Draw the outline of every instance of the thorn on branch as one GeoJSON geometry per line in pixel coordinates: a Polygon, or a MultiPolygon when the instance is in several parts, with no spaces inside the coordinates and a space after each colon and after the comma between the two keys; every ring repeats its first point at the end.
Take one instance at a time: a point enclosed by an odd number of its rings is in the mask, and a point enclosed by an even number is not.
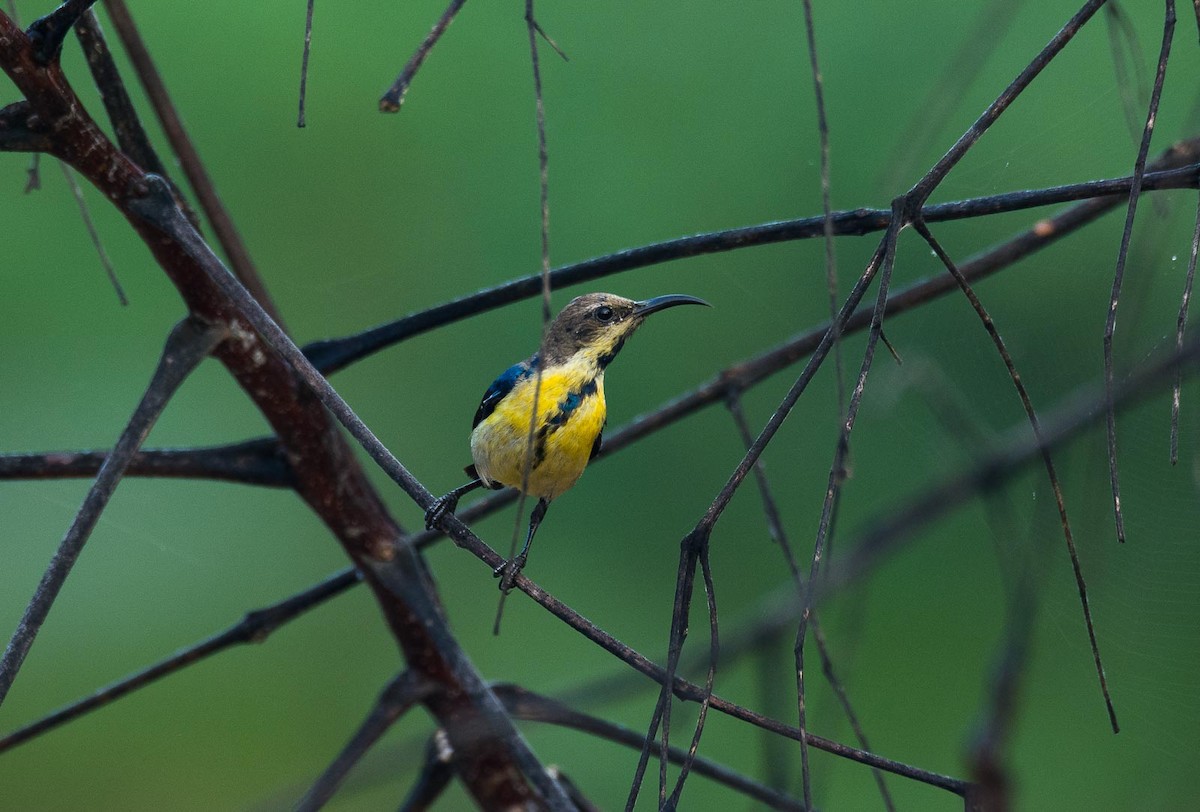
{"type": "Polygon", "coordinates": [[[67,34],[85,12],[89,10],[96,0],[68,0],[49,14],[35,21],[30,26],[27,32],[33,45],[35,59],[42,65],[47,65],[58,59],[67,34]]]}
{"type": "MultiPolygon", "coordinates": [[[[0,110],[0,152],[32,152],[36,154],[49,151],[51,144],[50,138],[36,126],[37,120],[28,101],[22,100],[8,105],[0,110]]],[[[35,166],[30,172],[30,180],[25,190],[27,192],[40,187],[35,166]]]]}

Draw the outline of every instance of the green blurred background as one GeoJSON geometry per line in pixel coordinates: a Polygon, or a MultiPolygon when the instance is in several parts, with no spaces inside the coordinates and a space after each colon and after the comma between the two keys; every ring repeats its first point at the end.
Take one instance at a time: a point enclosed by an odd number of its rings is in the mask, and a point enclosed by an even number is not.
{"type": "MultiPolygon", "coordinates": [[[[294,127],[303,5],[133,3],[133,10],[216,183],[297,341],[344,335],[539,268],[536,139],[523,3],[469,3],[422,69],[399,116],[377,114],[375,102],[443,9],[440,1],[317,4],[306,130],[294,127]]],[[[1200,553],[1197,549],[1200,387],[1185,387],[1180,464],[1167,464],[1168,396],[1159,392],[1119,420],[1129,543],[1118,547],[1112,532],[1103,437],[1094,431],[1058,454],[1122,732],[1111,734],[1096,684],[1071,572],[1043,476],[1033,469],[1005,492],[992,522],[980,502],[938,523],[825,609],[825,632],[876,752],[924,768],[962,776],[1005,625],[1006,561],[1034,570],[1039,587],[1036,632],[1010,752],[1019,808],[1185,809],[1195,806],[1200,731],[1200,553]]],[[[552,259],[556,265],[684,234],[820,213],[818,144],[799,2],[540,3],[537,16],[571,62],[542,49],[549,140],[552,259]]],[[[1,807],[14,809],[286,809],[345,742],[401,661],[368,594],[360,588],[280,631],[264,646],[228,652],[0,758],[1,807]]],[[[297,499],[285,492],[221,484],[128,479],[116,493],[0,713],[5,732],[315,582],[346,563],[338,547],[297,499]]],[[[120,307],[99,266],[57,165],[42,162],[43,190],[22,196],[27,158],[9,154],[0,164],[4,232],[0,450],[104,448],[114,441],[149,378],[166,331],[183,313],[179,297],[119,216],[88,188],[91,210],[131,301],[120,307]]],[[[815,4],[832,139],[834,207],[885,206],[923,173],[1077,8],[1071,3],[872,2],[815,4]],[[952,61],[983,15],[999,44],[943,123],[922,106],[968,70],[952,61]]],[[[665,654],[679,541],[739,461],[743,448],[727,412],[716,405],[597,465],[549,514],[527,574],[610,632],[657,660],[665,654]]],[[[879,357],[859,421],[838,531],[845,544],[873,517],[965,466],[986,449],[940,422],[930,404],[951,397],[989,437],[1023,419],[1010,383],[974,315],[957,295],[887,322],[904,366],[879,357]]],[[[716,305],[662,314],[629,345],[607,377],[611,428],[824,318],[823,247],[813,240],[669,263],[555,294],[556,306],[591,288],[637,297],[688,292],[716,305]]],[[[474,406],[493,375],[531,350],[539,331],[537,303],[525,302],[419,337],[340,372],[333,383],[389,447],[436,493],[459,483],[474,406]]],[[[1104,19],[1096,18],[945,181],[934,202],[1128,173],[1135,156],[1104,19]]],[[[1101,338],[1123,215],[1118,212],[979,286],[1038,404],[1047,407],[1101,372],[1101,338]]],[[[502,637],[490,633],[497,595],[490,572],[445,543],[428,554],[455,629],[485,676],[553,695],[623,668],[517,593],[509,602],[502,637]]],[[[1170,192],[1140,207],[1116,347],[1124,370],[1170,349],[1189,248],[1194,193],[1170,192]]],[[[0,629],[11,630],[88,487],[81,481],[1,484],[0,629]]],[[[834,445],[833,375],[823,370],[764,457],[793,543],[808,558],[834,445]]],[[[732,641],[788,582],[750,483],[737,496],[713,537],[712,559],[724,638],[732,641]]],[[[211,361],[187,383],[150,438],[149,447],[219,443],[262,435],[265,421],[211,361]]],[[[605,809],[622,805],[637,754],[570,732],[525,725],[534,748],[605,809]]],[[[392,809],[410,783],[431,721],[414,711],[366,759],[331,808],[392,809]]],[[[773,646],[723,665],[716,686],[721,695],[792,721],[790,633],[773,646]]],[[[798,792],[799,752],[712,713],[700,752],[798,792]]],[[[1184,5],[1153,151],[1195,132],[1196,33],[1184,5]]],[[[814,799],[824,809],[878,809],[881,801],[865,768],[814,752],[814,799]]],[[[1041,212],[937,226],[936,233],[960,260],[1028,226],[1041,212]]],[[[851,734],[829,691],[811,667],[810,729],[847,742],[851,734]]],[[[1141,43],[1141,74],[1151,76],[1160,33],[1160,4],[1124,4],[1141,43]]],[[[895,287],[942,272],[911,232],[901,239],[895,287]]],[[[584,708],[644,730],[655,697],[648,684],[633,697],[584,708]]],[[[892,777],[900,809],[961,809],[955,796],[892,777]]],[[[694,776],[682,798],[685,809],[747,809],[745,800],[694,776]]],[[[745,397],[757,431],[796,375],[792,368],[745,397]]],[[[875,248],[875,236],[837,242],[843,291],[875,248]]],[[[416,528],[421,513],[381,475],[373,474],[399,519],[416,528]]],[[[508,549],[511,507],[475,528],[495,548],[508,549]]],[[[76,45],[68,41],[66,63],[76,85],[87,85],[76,45]]],[[[848,369],[857,370],[861,336],[846,341],[848,369]]],[[[53,4],[20,2],[26,22],[53,4]]],[[[694,710],[677,711],[682,744],[694,710]]],[[[469,805],[456,789],[441,808],[469,805]]],[[[690,646],[707,645],[699,621],[690,646]]]]}

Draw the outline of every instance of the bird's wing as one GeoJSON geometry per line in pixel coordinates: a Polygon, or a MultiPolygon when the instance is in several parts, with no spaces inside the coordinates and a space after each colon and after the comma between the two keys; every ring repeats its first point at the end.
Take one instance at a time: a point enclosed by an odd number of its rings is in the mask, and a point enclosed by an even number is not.
{"type": "Polygon", "coordinates": [[[476,413],[472,425],[473,429],[494,412],[497,405],[504,397],[510,393],[517,383],[526,378],[533,372],[536,361],[536,357],[516,364],[506,370],[494,381],[485,393],[476,413]]]}
{"type": "Polygon", "coordinates": [[[602,446],[602,437],[603,429],[596,436],[589,457],[589,462],[599,454],[602,446]]]}

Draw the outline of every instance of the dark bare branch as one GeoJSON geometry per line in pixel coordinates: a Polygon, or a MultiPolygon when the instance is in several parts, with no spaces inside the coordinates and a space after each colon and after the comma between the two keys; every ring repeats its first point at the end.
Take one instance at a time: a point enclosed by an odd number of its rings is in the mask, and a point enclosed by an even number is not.
{"type": "MultiPolygon", "coordinates": [[[[9,152],[49,152],[52,143],[41,127],[34,126],[31,107],[27,101],[17,101],[0,109],[0,151],[9,152]]],[[[29,191],[37,186],[29,186],[25,191],[29,191]]]]}
{"type": "MultiPolygon", "coordinates": [[[[139,450],[130,461],[124,476],[209,479],[244,484],[289,488],[295,486],[295,474],[277,442],[269,437],[235,444],[205,448],[139,450]]],[[[0,480],[57,479],[95,476],[108,457],[109,451],[84,450],[0,455],[0,480]]]]}
{"type": "Polygon", "coordinates": [[[382,112],[393,113],[399,111],[412,81],[430,52],[467,0],[451,0],[450,4],[404,67],[395,81],[380,100],[379,107],[382,112]]]}
{"type": "MultiPolygon", "coordinates": [[[[146,171],[169,177],[143,126],[129,95],[93,10],[88,10],[74,28],[121,150],[146,171]]],[[[177,194],[177,200],[183,203],[182,196],[177,194]]]]}
{"type": "MultiPolygon", "coordinates": [[[[1198,202],[1197,210],[1188,267],[1177,320],[1176,343],[1177,352],[1182,351],[1184,336],[1187,324],[1189,306],[1196,269],[1198,252],[1200,252],[1200,200],[1198,202]]],[[[1177,370],[1172,396],[1170,428],[1170,461],[1173,466],[1178,462],[1179,428],[1179,416],[1181,404],[1182,370],[1177,370]]],[[[1200,5],[1197,5],[1198,21],[1200,23],[1200,5]]]]}
{"type": "MultiPolygon", "coordinates": [[[[690,257],[822,236],[826,221],[822,215],[694,235],[625,250],[559,268],[551,272],[552,287],[559,289],[632,269],[690,257]]],[[[456,299],[346,337],[311,342],[304,347],[305,354],[327,376],[373,353],[418,334],[542,293],[541,274],[524,277],[456,299]]],[[[1127,199],[1133,178],[1124,177],[924,206],[919,217],[928,223],[971,218],[1095,198],[1099,209],[1090,219],[1118,205],[1121,197],[1127,199]]],[[[1159,172],[1146,174],[1142,191],[1198,187],[1196,159],[1200,154],[1193,139],[1176,146],[1162,155],[1159,172]]],[[[892,219],[890,210],[863,208],[832,213],[830,220],[834,235],[862,235],[887,229],[892,219]]]]}
{"type": "MultiPolygon", "coordinates": [[[[753,467],[755,478],[762,500],[764,517],[773,540],[779,545],[795,586],[798,601],[804,601],[805,590],[803,579],[782,521],[762,460],[758,459],[753,467]]],[[[817,613],[813,612],[810,621],[826,680],[836,696],[861,748],[869,751],[871,747],[865,732],[851,702],[844,684],[837,674],[817,613]]],[[[740,396],[735,393],[728,396],[727,405],[744,445],[749,448],[754,440],[743,410],[740,396]]],[[[878,769],[872,769],[886,811],[893,812],[895,807],[883,775],[878,769]]],[[[801,701],[805,694],[803,687],[803,646],[796,645],[797,702],[801,701]]],[[[802,761],[801,765],[804,787],[808,787],[807,766],[807,743],[801,742],[802,761]]],[[[804,710],[798,708],[798,716],[803,718],[804,710]]],[[[744,632],[733,639],[744,636],[744,632]]]]}
{"type": "Polygon", "coordinates": [[[308,68],[311,51],[312,27],[314,8],[314,0],[307,0],[304,41],[302,56],[299,94],[297,128],[306,128],[306,111],[305,111],[307,92],[308,68]]]}
{"type": "MultiPolygon", "coordinates": [[[[803,0],[803,6],[810,72],[814,88],[814,97],[818,127],[820,162],[821,194],[829,323],[837,325],[838,279],[831,202],[830,136],[824,97],[824,81],[819,65],[812,5],[811,0],[803,0]]],[[[845,414],[844,362],[842,356],[840,336],[835,333],[833,347],[836,391],[839,417],[845,414]]],[[[804,801],[807,807],[812,807],[811,795],[806,781],[804,801]]],[[[802,759],[807,765],[807,751],[802,743],[802,759]]]]}
{"type": "Polygon", "coordinates": [[[49,14],[33,22],[27,32],[33,44],[33,56],[43,65],[58,60],[65,37],[82,15],[89,11],[97,0],[67,0],[49,14]]]}
{"type": "MultiPolygon", "coordinates": [[[[1166,0],[1162,42],[1154,84],[1151,95],[1141,141],[1135,162],[1124,227],[1114,273],[1108,313],[1103,340],[1105,387],[1110,396],[1114,386],[1113,341],[1126,262],[1147,158],[1162,92],[1175,24],[1175,9],[1173,0],[1166,0]]],[[[1106,425],[1108,444],[1109,469],[1116,533],[1119,542],[1125,542],[1124,518],[1121,504],[1115,412],[1111,401],[1106,407],[1106,425]]]]}
{"type": "MultiPolygon", "coordinates": [[[[493,689],[509,711],[519,719],[546,723],[581,731],[632,748],[641,748],[644,737],[632,730],[571,708],[566,704],[514,685],[494,685],[493,689]]],[[[773,809],[800,810],[805,809],[799,802],[709,759],[693,757],[693,771],[738,791],[748,797],[773,809]]],[[[688,751],[673,746],[668,752],[669,762],[681,765],[689,756],[688,751]]]]}

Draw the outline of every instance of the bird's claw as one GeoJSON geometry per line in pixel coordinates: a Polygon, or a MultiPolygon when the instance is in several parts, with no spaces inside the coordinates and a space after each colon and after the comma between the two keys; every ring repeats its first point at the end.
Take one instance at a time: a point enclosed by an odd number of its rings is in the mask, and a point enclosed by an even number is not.
{"type": "Polygon", "coordinates": [[[458,497],[452,494],[448,494],[437,499],[427,511],[425,515],[425,529],[430,530],[435,528],[447,513],[453,514],[457,508],[458,497]]]}
{"type": "Polygon", "coordinates": [[[493,577],[500,579],[499,588],[503,593],[508,594],[514,587],[516,578],[522,571],[526,561],[522,555],[505,562],[493,570],[493,577]]]}

